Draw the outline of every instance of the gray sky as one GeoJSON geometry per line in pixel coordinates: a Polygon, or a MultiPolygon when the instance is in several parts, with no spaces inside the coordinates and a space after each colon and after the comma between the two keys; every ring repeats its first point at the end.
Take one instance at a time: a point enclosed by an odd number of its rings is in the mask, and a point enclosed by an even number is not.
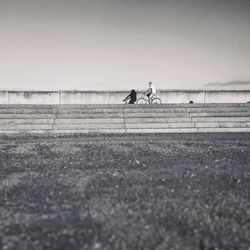
{"type": "Polygon", "coordinates": [[[211,82],[246,81],[250,79],[250,0],[117,0],[0,0],[0,89],[137,89],[146,88],[148,81],[153,81],[158,88],[174,89],[179,88],[204,88],[205,84],[211,82]]]}

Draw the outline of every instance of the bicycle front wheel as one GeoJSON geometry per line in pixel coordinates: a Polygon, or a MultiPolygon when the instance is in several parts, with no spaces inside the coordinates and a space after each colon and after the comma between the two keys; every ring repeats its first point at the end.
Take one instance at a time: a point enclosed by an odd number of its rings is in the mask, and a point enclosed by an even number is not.
{"type": "Polygon", "coordinates": [[[147,102],[144,98],[140,98],[138,99],[137,99],[136,103],[139,104],[147,104],[147,102]]]}
{"type": "Polygon", "coordinates": [[[153,98],[151,102],[153,104],[161,104],[162,102],[160,98],[153,98]]]}

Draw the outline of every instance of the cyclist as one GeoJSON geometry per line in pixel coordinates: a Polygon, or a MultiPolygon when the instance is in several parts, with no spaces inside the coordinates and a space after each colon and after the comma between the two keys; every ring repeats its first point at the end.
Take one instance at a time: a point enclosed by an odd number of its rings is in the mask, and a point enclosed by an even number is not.
{"type": "Polygon", "coordinates": [[[150,100],[154,97],[156,97],[156,88],[150,80],[149,85],[149,87],[145,93],[144,93],[148,98],[150,104],[150,100]]]}
{"type": "Polygon", "coordinates": [[[129,104],[134,104],[137,99],[137,94],[135,90],[133,88],[130,93],[123,101],[125,101],[129,100],[129,104]]]}

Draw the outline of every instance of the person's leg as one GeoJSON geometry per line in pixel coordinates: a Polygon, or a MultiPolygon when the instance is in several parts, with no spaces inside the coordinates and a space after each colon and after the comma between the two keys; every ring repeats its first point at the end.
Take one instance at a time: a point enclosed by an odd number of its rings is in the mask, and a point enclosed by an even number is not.
{"type": "Polygon", "coordinates": [[[149,96],[149,103],[151,103],[153,98],[154,98],[154,94],[151,93],[149,96]]]}
{"type": "Polygon", "coordinates": [[[152,93],[151,95],[151,99],[155,98],[156,96],[156,95],[152,93]]]}
{"type": "Polygon", "coordinates": [[[151,94],[150,93],[146,95],[148,98],[149,104],[150,102],[150,96],[151,94]]]}

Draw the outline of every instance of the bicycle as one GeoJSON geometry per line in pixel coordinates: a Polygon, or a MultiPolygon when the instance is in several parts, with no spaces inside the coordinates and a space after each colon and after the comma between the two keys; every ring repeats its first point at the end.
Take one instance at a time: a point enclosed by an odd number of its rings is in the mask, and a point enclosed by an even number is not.
{"type": "Polygon", "coordinates": [[[129,100],[121,100],[125,103],[123,104],[129,104],[129,100]]]}
{"type": "Polygon", "coordinates": [[[121,101],[125,102],[123,103],[125,104],[133,104],[137,102],[135,101],[134,103],[130,103],[130,99],[125,99],[121,101]]]}
{"type": "Polygon", "coordinates": [[[146,94],[142,94],[140,98],[137,99],[136,103],[139,104],[162,104],[162,102],[160,98],[156,97],[154,97],[154,96],[149,99],[144,95],[146,94]]]}

